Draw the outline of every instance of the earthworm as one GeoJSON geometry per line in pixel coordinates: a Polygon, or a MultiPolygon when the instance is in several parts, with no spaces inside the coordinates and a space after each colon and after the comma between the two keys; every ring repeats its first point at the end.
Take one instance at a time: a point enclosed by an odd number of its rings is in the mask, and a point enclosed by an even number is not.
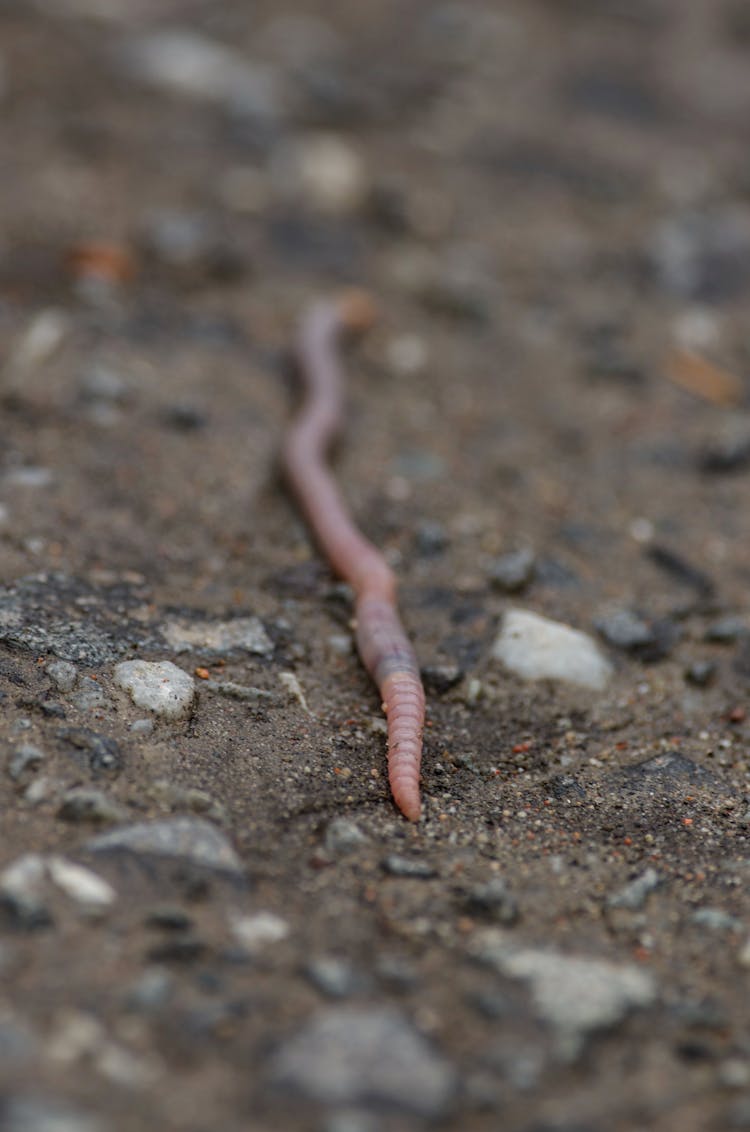
{"type": "Polygon", "coordinates": [[[358,292],[333,300],[318,300],[303,314],[296,341],[295,356],[304,391],[302,406],[287,431],[282,450],[282,463],[286,478],[321,548],[337,574],[350,584],[354,592],[357,648],[362,661],[380,691],[387,719],[389,780],[394,802],[408,820],[419,821],[421,809],[419,783],[425,701],[416,655],[402,625],[397,608],[395,575],[377,548],[358,530],[351,518],[335,480],[325,462],[327,448],[341,427],[343,411],[343,377],[338,352],[339,341],[346,333],[364,330],[373,319],[373,307],[368,297],[358,292]]]}

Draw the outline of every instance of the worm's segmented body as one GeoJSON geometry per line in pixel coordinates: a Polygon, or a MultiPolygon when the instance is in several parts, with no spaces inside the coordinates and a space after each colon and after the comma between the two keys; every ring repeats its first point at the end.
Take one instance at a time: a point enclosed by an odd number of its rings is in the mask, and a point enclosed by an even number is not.
{"type": "Polygon", "coordinates": [[[302,321],[297,344],[297,358],[305,388],[305,399],[300,413],[288,431],[282,455],[286,476],[320,545],[336,572],[352,586],[355,595],[356,637],[360,658],[380,690],[388,722],[388,756],[389,778],[394,801],[406,817],[416,822],[420,815],[419,775],[425,702],[416,656],[397,613],[395,576],[379,551],[362,535],[351,520],[333,477],[325,465],[326,448],[340,426],[343,405],[342,380],[336,349],[339,336],[348,329],[362,329],[371,319],[370,303],[360,295],[337,302],[316,303],[302,321]]]}

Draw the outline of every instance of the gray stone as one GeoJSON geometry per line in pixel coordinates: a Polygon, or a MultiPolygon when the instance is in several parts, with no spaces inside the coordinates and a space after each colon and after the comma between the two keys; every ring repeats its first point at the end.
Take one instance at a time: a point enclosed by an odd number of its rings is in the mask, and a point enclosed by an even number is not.
{"type": "Polygon", "coordinates": [[[692,923],[715,932],[740,933],[746,929],[742,920],[719,908],[703,907],[693,911],[690,917],[692,923]]]}
{"type": "Polygon", "coordinates": [[[518,920],[520,915],[517,901],[501,878],[494,878],[486,883],[477,885],[466,894],[466,908],[469,913],[508,926],[515,924],[518,920]]]}
{"type": "Polygon", "coordinates": [[[640,875],[636,877],[610,896],[607,902],[610,908],[621,908],[633,911],[641,909],[645,904],[648,896],[662,883],[662,879],[655,869],[649,868],[640,875]]]}
{"type": "Polygon", "coordinates": [[[733,644],[748,633],[748,628],[743,617],[728,615],[713,622],[707,627],[704,636],[704,640],[710,643],[733,644]]]}
{"type": "Polygon", "coordinates": [[[615,648],[632,654],[647,662],[655,662],[667,656],[679,640],[681,635],[679,626],[667,619],[649,621],[630,609],[614,609],[599,616],[595,623],[597,630],[608,644],[615,648]]]}
{"type": "Polygon", "coordinates": [[[217,655],[224,655],[236,650],[266,657],[273,652],[273,644],[259,618],[255,616],[247,616],[224,621],[197,621],[189,623],[174,620],[166,623],[162,629],[163,636],[176,653],[198,650],[217,655]]]}
{"type": "Polygon", "coordinates": [[[437,875],[436,869],[429,862],[419,859],[406,857],[396,854],[391,854],[382,861],[383,870],[392,876],[419,879],[428,879],[437,875]]]}
{"type": "Polygon", "coordinates": [[[71,692],[75,686],[78,678],[78,671],[75,665],[68,661],[62,660],[53,660],[48,663],[46,667],[46,673],[60,692],[65,693],[71,692]]]}
{"type": "Polygon", "coordinates": [[[87,844],[87,848],[96,852],[123,850],[138,854],[149,854],[186,859],[196,864],[217,870],[242,873],[242,864],[235,851],[227,839],[214,825],[203,819],[186,816],[172,818],[150,822],[141,822],[119,828],[93,838],[87,844]]]}
{"type": "Polygon", "coordinates": [[[346,999],[362,986],[362,980],[350,963],[343,959],[333,956],[321,956],[312,959],[305,968],[305,973],[312,984],[323,994],[332,999],[346,999]]]}
{"type": "Polygon", "coordinates": [[[30,853],[21,856],[5,867],[0,875],[0,899],[23,929],[34,929],[48,926],[53,921],[47,906],[46,891],[46,867],[44,858],[40,854],[30,853]]]}
{"type": "Polygon", "coordinates": [[[83,712],[95,711],[103,707],[107,701],[107,696],[99,683],[90,677],[86,676],[81,679],[78,689],[72,699],[73,705],[83,712]]]}
{"type": "Polygon", "coordinates": [[[529,548],[525,548],[505,554],[494,560],[490,565],[488,571],[489,580],[496,589],[506,593],[516,593],[521,591],[530,583],[533,578],[536,562],[534,553],[529,548]]]}
{"type": "Polygon", "coordinates": [[[579,1055],[587,1039],[596,1032],[612,1028],[633,1010],[650,1006],[656,1001],[656,987],[651,974],[629,964],[616,964],[596,958],[566,955],[552,950],[520,947],[511,943],[503,933],[490,929],[474,941],[475,954],[505,976],[530,983],[536,1013],[554,1030],[559,1054],[565,1059],[574,1059],[579,1055]]]}
{"type": "Polygon", "coordinates": [[[608,682],[612,672],[611,665],[600,653],[594,641],[587,635],[566,625],[522,609],[512,609],[505,614],[501,630],[492,648],[492,657],[524,680],[554,679],[594,690],[602,690],[608,682]]]}
{"type": "Polygon", "coordinates": [[[13,750],[8,763],[8,773],[13,781],[18,781],[29,771],[36,771],[42,764],[46,757],[44,752],[38,747],[32,744],[22,744],[13,750]]]}
{"type": "Polygon", "coordinates": [[[276,1086],[293,1091],[312,1101],[328,1105],[363,1105],[376,1109],[383,1108],[431,1119],[443,1118],[450,1109],[457,1083],[455,1069],[428,1044],[398,1012],[386,1007],[355,1009],[336,1007],[318,1013],[278,1051],[272,1067],[272,1078],[276,1086]]]}
{"type": "Polygon", "coordinates": [[[347,818],[340,817],[332,820],[326,828],[324,836],[324,848],[331,856],[341,857],[357,851],[369,842],[367,838],[354,821],[347,818]]]}
{"type": "Polygon", "coordinates": [[[129,693],[135,705],[168,719],[177,719],[187,714],[191,709],[195,695],[195,682],[191,676],[169,661],[151,662],[137,660],[122,662],[115,667],[114,675],[115,683],[129,693]]]}
{"type": "Polygon", "coordinates": [[[64,1102],[42,1097],[35,1089],[34,1094],[10,1096],[3,1102],[1,1132],[105,1132],[105,1124],[94,1116],[69,1108],[64,1102]]]}
{"type": "Polygon", "coordinates": [[[57,815],[60,819],[73,823],[91,823],[106,824],[121,821],[128,816],[128,811],[102,791],[94,789],[80,787],[68,790],[63,796],[57,815]]]}
{"type": "Polygon", "coordinates": [[[274,120],[280,112],[280,92],[277,74],[271,68],[252,62],[233,49],[186,28],[177,27],[160,29],[132,39],[122,56],[125,69],[135,78],[185,97],[224,104],[261,120],[274,120]]]}

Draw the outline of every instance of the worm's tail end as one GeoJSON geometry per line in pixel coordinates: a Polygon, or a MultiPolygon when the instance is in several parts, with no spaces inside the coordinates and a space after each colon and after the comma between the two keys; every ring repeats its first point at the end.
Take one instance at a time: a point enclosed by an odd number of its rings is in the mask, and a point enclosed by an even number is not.
{"type": "Polygon", "coordinates": [[[388,758],[389,780],[394,801],[406,818],[415,822],[419,820],[421,813],[421,805],[419,785],[425,700],[422,686],[417,676],[410,672],[395,672],[387,677],[382,688],[384,706],[388,719],[388,758]]]}

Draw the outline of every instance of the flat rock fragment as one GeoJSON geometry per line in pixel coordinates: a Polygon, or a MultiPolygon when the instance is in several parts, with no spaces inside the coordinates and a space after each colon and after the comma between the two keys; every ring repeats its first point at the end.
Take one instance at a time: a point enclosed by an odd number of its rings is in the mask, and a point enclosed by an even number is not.
{"type": "Polygon", "coordinates": [[[611,665],[600,652],[592,638],[580,631],[527,610],[513,608],[505,614],[500,632],[493,645],[492,657],[524,680],[551,679],[595,690],[603,690],[612,674],[611,665]]]}
{"type": "Polygon", "coordinates": [[[136,705],[168,719],[177,719],[189,712],[195,696],[195,683],[191,676],[169,661],[151,662],[138,660],[122,662],[115,667],[114,678],[116,684],[127,692],[136,705]]]}

